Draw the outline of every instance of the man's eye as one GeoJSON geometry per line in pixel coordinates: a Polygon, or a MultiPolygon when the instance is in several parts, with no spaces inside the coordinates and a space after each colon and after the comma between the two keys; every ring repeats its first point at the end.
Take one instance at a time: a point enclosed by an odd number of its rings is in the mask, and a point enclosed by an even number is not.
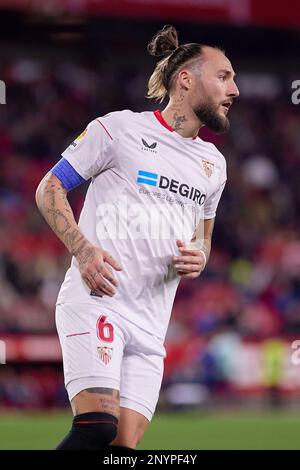
{"type": "Polygon", "coordinates": [[[219,76],[220,79],[224,81],[226,77],[225,75],[223,75],[219,76]]]}

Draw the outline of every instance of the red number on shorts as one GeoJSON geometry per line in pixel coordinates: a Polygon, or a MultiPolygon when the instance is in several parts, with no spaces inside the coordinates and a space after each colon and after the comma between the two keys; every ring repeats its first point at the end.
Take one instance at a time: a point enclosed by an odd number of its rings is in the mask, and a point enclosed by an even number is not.
{"type": "Polygon", "coordinates": [[[103,315],[98,319],[97,324],[97,334],[99,339],[106,342],[113,342],[114,338],[114,332],[113,325],[109,323],[105,323],[107,317],[103,315]]]}

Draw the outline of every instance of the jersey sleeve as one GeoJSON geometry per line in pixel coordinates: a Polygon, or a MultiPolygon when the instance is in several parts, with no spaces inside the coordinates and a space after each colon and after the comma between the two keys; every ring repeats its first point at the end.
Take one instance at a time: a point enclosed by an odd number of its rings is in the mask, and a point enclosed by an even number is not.
{"type": "Polygon", "coordinates": [[[224,163],[222,169],[220,173],[219,184],[217,188],[206,200],[204,204],[204,219],[210,219],[215,218],[218,205],[220,200],[227,181],[226,162],[224,158],[224,163]]]}
{"type": "Polygon", "coordinates": [[[115,137],[114,128],[115,126],[113,117],[110,114],[100,118],[98,118],[90,122],[87,127],[69,146],[62,154],[63,158],[68,161],[70,165],[74,168],[79,175],[86,180],[115,165],[114,147],[115,137]]]}
{"type": "Polygon", "coordinates": [[[50,170],[61,182],[65,188],[69,191],[75,188],[85,182],[85,179],[81,177],[65,158],[61,158],[59,162],[50,170]]]}

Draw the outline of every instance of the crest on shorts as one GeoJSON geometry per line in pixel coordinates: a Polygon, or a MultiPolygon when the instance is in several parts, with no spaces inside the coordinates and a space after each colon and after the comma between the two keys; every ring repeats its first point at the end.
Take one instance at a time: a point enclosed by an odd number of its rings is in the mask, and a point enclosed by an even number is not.
{"type": "Polygon", "coordinates": [[[101,347],[97,347],[98,354],[102,362],[106,365],[111,361],[113,353],[113,348],[107,347],[108,346],[105,346],[101,347]]]}
{"type": "Polygon", "coordinates": [[[202,160],[203,167],[205,172],[208,177],[211,177],[212,174],[214,169],[214,164],[206,160],[202,160]]]}

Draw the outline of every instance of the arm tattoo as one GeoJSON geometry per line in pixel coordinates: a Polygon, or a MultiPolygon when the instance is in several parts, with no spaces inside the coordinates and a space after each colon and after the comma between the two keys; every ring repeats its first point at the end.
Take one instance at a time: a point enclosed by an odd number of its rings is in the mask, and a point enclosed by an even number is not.
{"type": "Polygon", "coordinates": [[[39,209],[50,226],[56,234],[66,246],[72,255],[82,258],[82,262],[85,263],[91,260],[92,254],[92,250],[89,246],[88,242],[83,235],[75,221],[73,213],[67,198],[67,191],[58,179],[55,180],[51,178],[51,174],[45,176],[45,178],[41,185],[41,200],[38,204],[39,209]]]}

